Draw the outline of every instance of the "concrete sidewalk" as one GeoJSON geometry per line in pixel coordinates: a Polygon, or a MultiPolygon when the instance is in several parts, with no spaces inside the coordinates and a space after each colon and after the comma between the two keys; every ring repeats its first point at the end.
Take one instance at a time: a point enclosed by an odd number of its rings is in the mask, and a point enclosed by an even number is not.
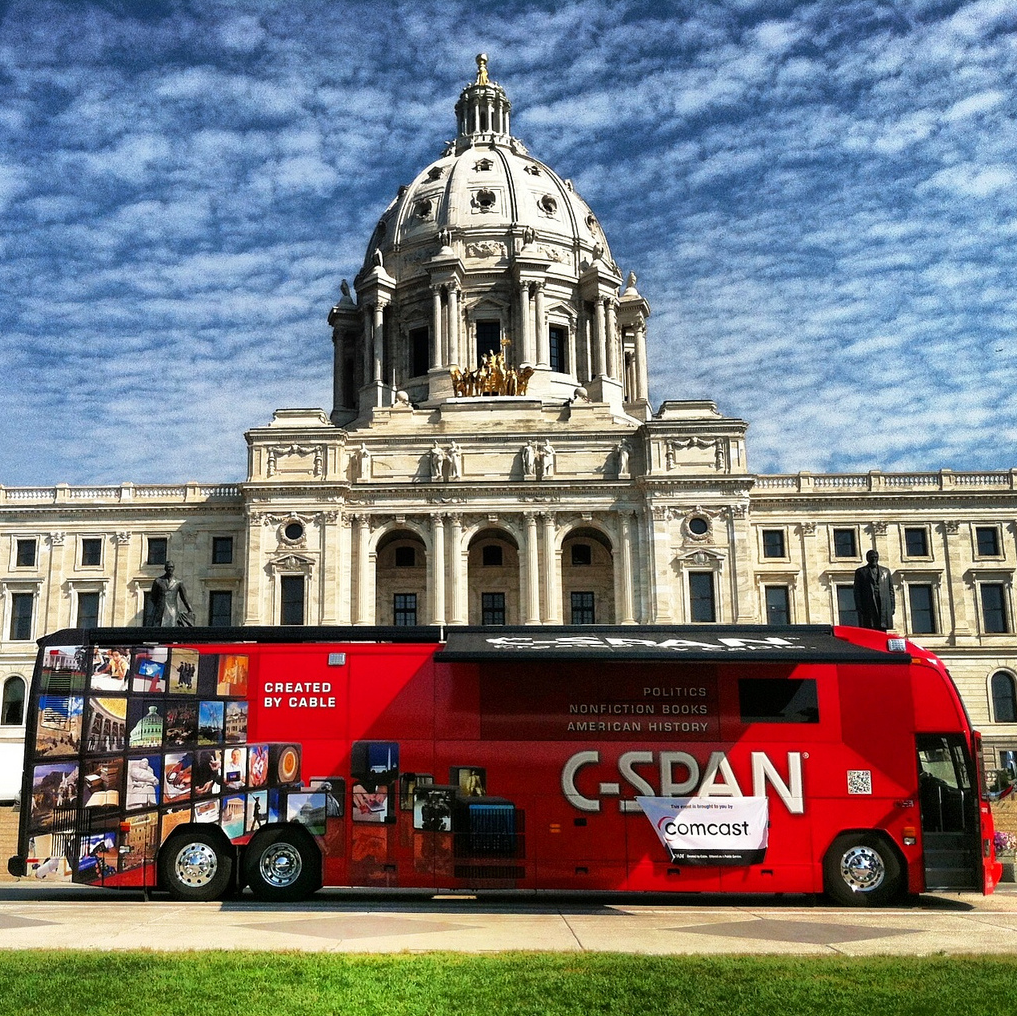
{"type": "Polygon", "coordinates": [[[224,903],[181,904],[157,897],[147,902],[140,894],[67,887],[34,887],[21,884],[0,886],[0,949],[31,948],[155,949],[160,950],[239,949],[371,953],[450,951],[481,953],[506,950],[601,951],[654,954],[721,954],[752,953],[833,955],[1017,954],[1017,892],[1005,890],[989,897],[972,894],[930,894],[909,906],[873,911],[837,908],[806,897],[778,900],[649,897],[483,896],[479,898],[323,890],[311,900],[297,905],[264,905],[248,896],[224,903]]]}

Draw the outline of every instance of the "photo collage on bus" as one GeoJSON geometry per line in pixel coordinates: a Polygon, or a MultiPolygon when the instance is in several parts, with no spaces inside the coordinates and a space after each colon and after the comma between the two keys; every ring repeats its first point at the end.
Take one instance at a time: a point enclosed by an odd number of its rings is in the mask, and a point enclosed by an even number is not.
{"type": "Polygon", "coordinates": [[[41,878],[120,884],[152,884],[157,850],[176,826],[188,822],[217,824],[232,841],[250,835],[267,822],[307,817],[285,813],[293,809],[315,811],[320,794],[294,794],[291,801],[279,789],[300,786],[300,746],[248,743],[248,655],[199,651],[191,647],[64,646],[44,648],[41,668],[34,748],[30,757],[29,874],[41,878]]]}

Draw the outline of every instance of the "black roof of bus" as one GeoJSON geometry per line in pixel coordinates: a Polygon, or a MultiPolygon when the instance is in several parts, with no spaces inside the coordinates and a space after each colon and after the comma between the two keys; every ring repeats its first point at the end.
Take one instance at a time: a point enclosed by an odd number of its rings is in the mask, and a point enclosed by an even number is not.
{"type": "Polygon", "coordinates": [[[504,627],[450,626],[260,626],[217,628],[128,628],[64,629],[39,640],[40,646],[58,645],[215,644],[248,643],[399,643],[444,644],[434,657],[441,662],[488,662],[522,659],[587,660],[749,660],[773,663],[806,662],[908,664],[912,658],[908,652],[881,651],[836,636],[831,626],[811,625],[779,626],[749,625],[593,625],[504,627]]]}

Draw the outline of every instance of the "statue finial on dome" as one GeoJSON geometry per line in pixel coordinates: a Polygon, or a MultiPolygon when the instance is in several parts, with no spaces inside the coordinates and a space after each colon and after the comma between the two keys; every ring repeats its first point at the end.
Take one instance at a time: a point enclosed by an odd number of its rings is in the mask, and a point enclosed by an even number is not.
{"type": "Polygon", "coordinates": [[[487,54],[481,53],[476,56],[476,61],[478,69],[476,84],[485,85],[489,83],[487,67],[488,59],[487,54]]]}

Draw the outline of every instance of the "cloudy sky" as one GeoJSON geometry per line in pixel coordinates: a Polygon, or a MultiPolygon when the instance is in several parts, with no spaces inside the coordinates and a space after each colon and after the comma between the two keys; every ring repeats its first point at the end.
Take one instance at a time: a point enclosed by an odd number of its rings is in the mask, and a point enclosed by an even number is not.
{"type": "Polygon", "coordinates": [[[325,319],[343,277],[353,279],[379,212],[455,132],[452,108],[482,49],[513,103],[513,130],[537,157],[568,177],[597,213],[623,272],[635,270],[649,303],[653,400],[707,398],[750,423],[749,468],[759,472],[1009,468],[1016,464],[1017,188],[1017,5],[1011,0],[875,0],[520,3],[452,0],[384,3],[286,0],[0,0],[0,484],[226,481],[245,475],[244,429],[265,424],[277,406],[330,406],[330,333],[325,319]]]}

